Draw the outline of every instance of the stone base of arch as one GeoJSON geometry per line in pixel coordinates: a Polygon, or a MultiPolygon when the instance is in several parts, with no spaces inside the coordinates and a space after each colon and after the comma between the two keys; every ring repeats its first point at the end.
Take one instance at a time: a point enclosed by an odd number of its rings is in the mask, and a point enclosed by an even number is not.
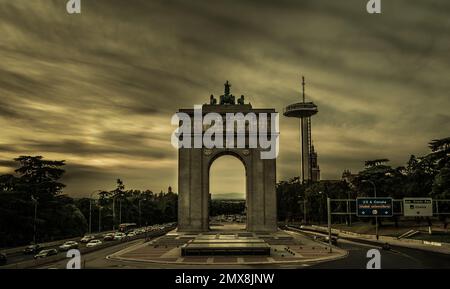
{"type": "Polygon", "coordinates": [[[216,148],[212,149],[200,148],[180,148],[179,155],[178,189],[179,193],[178,210],[178,231],[183,232],[203,232],[209,230],[209,173],[212,162],[219,157],[223,155],[231,155],[236,157],[241,160],[244,165],[246,173],[246,182],[247,190],[246,194],[247,214],[247,231],[258,232],[273,232],[277,230],[276,195],[275,187],[276,183],[276,163],[275,159],[260,159],[260,149],[234,149],[216,148]]]}

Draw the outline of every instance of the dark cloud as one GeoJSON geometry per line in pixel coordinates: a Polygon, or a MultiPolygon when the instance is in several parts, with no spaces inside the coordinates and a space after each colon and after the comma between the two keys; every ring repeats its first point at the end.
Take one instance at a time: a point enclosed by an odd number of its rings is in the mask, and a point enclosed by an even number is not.
{"type": "MultiPolygon", "coordinates": [[[[67,192],[79,194],[112,184],[117,177],[126,177],[130,186],[166,188],[169,184],[176,188],[177,161],[176,152],[170,145],[171,115],[180,108],[207,102],[210,94],[222,95],[224,80],[231,80],[234,95],[244,94],[254,107],[275,107],[280,113],[285,105],[300,100],[299,76],[305,73],[307,80],[307,99],[315,101],[319,107],[319,114],[313,118],[313,136],[324,178],[339,178],[343,169],[359,170],[365,160],[377,156],[388,157],[396,165],[405,161],[410,153],[419,155],[427,152],[426,144],[431,139],[448,136],[450,129],[449,97],[450,57],[450,19],[448,15],[450,4],[446,0],[383,1],[382,15],[368,15],[365,10],[366,0],[333,1],[319,0],[248,1],[114,0],[83,1],[82,15],[68,15],[65,11],[66,0],[0,0],[0,159],[5,160],[1,166],[7,168],[7,160],[22,154],[41,154],[47,158],[67,160],[67,192]]],[[[298,121],[280,117],[281,149],[278,161],[278,178],[288,178],[298,173],[298,121]]],[[[233,177],[232,172],[226,171],[226,179],[217,182],[227,184],[233,177]]]]}
{"type": "MultiPolygon", "coordinates": [[[[150,148],[139,138],[129,134],[117,133],[117,135],[110,138],[103,145],[99,144],[91,144],[75,140],[53,141],[38,141],[26,140],[24,147],[25,150],[36,153],[43,152],[51,152],[65,154],[72,154],[82,156],[87,156],[96,157],[107,156],[112,157],[120,155],[131,158],[131,157],[135,157],[155,159],[162,159],[174,156],[171,150],[157,150],[150,148]]],[[[126,163],[124,166],[128,166],[126,163]]]]}

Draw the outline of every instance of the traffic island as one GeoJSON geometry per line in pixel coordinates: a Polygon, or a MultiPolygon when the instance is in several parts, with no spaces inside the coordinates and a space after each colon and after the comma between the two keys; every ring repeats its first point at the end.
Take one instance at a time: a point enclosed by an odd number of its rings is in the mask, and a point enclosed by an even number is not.
{"type": "Polygon", "coordinates": [[[328,245],[313,240],[299,233],[280,230],[274,233],[255,233],[239,231],[235,232],[226,231],[222,232],[210,232],[194,234],[181,233],[173,231],[151,242],[136,245],[120,251],[108,256],[107,259],[117,261],[147,263],[149,268],[154,264],[169,264],[182,267],[213,264],[218,265],[269,265],[296,264],[301,265],[329,261],[346,257],[348,252],[339,248],[333,247],[331,251],[328,245]]]}

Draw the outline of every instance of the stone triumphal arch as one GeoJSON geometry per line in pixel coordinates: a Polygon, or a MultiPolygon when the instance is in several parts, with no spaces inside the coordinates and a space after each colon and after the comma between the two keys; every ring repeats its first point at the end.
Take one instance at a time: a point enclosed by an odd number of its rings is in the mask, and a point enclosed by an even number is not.
{"type": "MultiPolygon", "coordinates": [[[[180,147],[178,153],[178,189],[179,193],[178,210],[178,230],[186,232],[200,232],[209,230],[209,180],[210,168],[214,160],[224,155],[230,155],[238,158],[245,166],[246,178],[247,231],[264,232],[276,231],[276,193],[275,189],[276,179],[276,158],[261,158],[261,151],[265,150],[260,147],[249,147],[249,133],[248,126],[246,122],[245,147],[215,147],[209,148],[204,145],[200,147],[180,147]]],[[[210,102],[201,106],[203,115],[213,112],[225,119],[226,113],[254,113],[259,116],[262,112],[270,115],[275,113],[275,109],[255,109],[249,104],[244,104],[244,95],[236,101],[234,96],[230,93],[230,85],[227,81],[225,85],[225,91],[218,102],[211,94],[210,102]]],[[[180,109],[179,113],[190,116],[194,120],[194,109],[180,109]]],[[[271,121],[268,117],[266,125],[271,126],[271,121]]],[[[206,129],[202,122],[202,135],[206,129]]]]}

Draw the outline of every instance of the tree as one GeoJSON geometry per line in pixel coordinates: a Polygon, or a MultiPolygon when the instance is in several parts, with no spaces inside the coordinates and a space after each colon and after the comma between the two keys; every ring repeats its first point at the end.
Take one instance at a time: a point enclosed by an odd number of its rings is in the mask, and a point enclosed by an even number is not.
{"type": "Polygon", "coordinates": [[[45,160],[40,156],[21,156],[15,159],[19,166],[15,171],[16,175],[9,174],[0,176],[0,247],[21,245],[29,243],[34,237],[34,203],[32,199],[37,200],[38,208],[36,219],[37,235],[37,242],[76,236],[86,228],[86,222],[84,217],[75,205],[72,198],[61,194],[65,185],[59,181],[64,173],[64,161],[57,161],[45,160]]]}
{"type": "Polygon", "coordinates": [[[59,182],[59,180],[65,172],[61,167],[65,165],[65,161],[54,161],[44,160],[42,156],[21,156],[13,160],[19,163],[19,168],[14,171],[20,176],[16,186],[17,190],[25,194],[29,197],[33,196],[38,198],[42,201],[49,201],[58,194],[61,193],[65,185],[59,182]]]}
{"type": "Polygon", "coordinates": [[[405,169],[406,179],[404,190],[405,188],[405,196],[412,197],[419,197],[428,195],[431,191],[434,177],[434,172],[433,165],[428,158],[417,158],[413,155],[411,155],[409,160],[405,169]]]}
{"type": "MultiPolygon", "coordinates": [[[[450,199],[450,164],[447,164],[447,166],[442,168],[436,176],[435,176],[432,187],[432,194],[433,198],[440,199],[450,199]]],[[[440,204],[440,206],[438,202],[439,207],[439,211],[443,212],[442,211],[446,212],[450,211],[450,204],[446,203],[440,204]]],[[[441,215],[440,218],[443,223],[446,229],[448,224],[446,215],[441,215]]]]}
{"type": "Polygon", "coordinates": [[[298,176],[287,181],[281,181],[276,185],[277,201],[278,220],[283,221],[288,221],[303,218],[303,207],[302,202],[304,198],[305,185],[300,184],[298,176]]]}
{"type": "Polygon", "coordinates": [[[386,163],[387,162],[389,162],[389,159],[384,158],[382,159],[369,160],[365,161],[365,164],[366,168],[369,168],[382,165],[386,163]]]}

